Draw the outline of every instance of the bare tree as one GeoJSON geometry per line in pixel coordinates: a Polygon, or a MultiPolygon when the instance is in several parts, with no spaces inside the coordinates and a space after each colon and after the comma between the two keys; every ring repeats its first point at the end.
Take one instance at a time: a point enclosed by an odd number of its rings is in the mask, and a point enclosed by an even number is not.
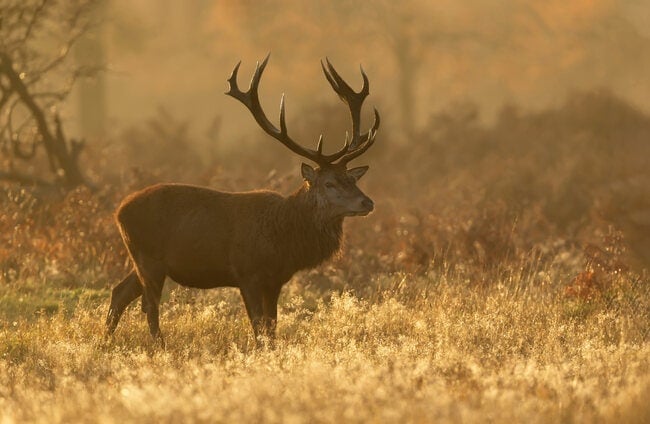
{"type": "Polygon", "coordinates": [[[94,24],[91,12],[101,0],[0,0],[0,179],[26,184],[56,185],[70,187],[90,184],[83,176],[79,164],[79,157],[84,145],[82,140],[69,139],[64,135],[63,127],[57,108],[69,94],[75,82],[81,77],[93,75],[99,69],[84,67],[75,67],[69,64],[70,49],[94,24]]]}

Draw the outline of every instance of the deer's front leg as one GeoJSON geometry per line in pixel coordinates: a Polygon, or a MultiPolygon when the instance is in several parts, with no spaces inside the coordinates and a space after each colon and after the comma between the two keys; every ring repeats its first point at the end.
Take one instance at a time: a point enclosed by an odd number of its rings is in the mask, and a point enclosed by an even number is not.
{"type": "Polygon", "coordinates": [[[251,322],[258,347],[263,346],[263,339],[268,338],[272,343],[275,336],[275,330],[277,319],[277,302],[280,291],[281,285],[266,286],[251,284],[247,284],[240,287],[240,291],[244,301],[248,316],[251,322]]]}
{"type": "Polygon", "coordinates": [[[259,347],[261,341],[259,337],[262,333],[263,311],[263,297],[262,292],[259,286],[252,284],[242,284],[240,290],[249,319],[252,325],[255,338],[259,347]]]}
{"type": "Polygon", "coordinates": [[[267,336],[273,341],[275,337],[277,321],[277,308],[278,300],[282,285],[278,284],[279,285],[272,285],[265,288],[263,296],[263,326],[267,336]]]}

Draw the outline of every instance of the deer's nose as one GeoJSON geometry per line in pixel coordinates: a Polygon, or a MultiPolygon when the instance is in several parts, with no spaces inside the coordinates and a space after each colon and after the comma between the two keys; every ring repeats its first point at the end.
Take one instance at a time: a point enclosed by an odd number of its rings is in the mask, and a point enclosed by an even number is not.
{"type": "Polygon", "coordinates": [[[374,208],[374,203],[370,198],[366,198],[362,200],[362,206],[365,210],[370,211],[372,211],[374,208]]]}

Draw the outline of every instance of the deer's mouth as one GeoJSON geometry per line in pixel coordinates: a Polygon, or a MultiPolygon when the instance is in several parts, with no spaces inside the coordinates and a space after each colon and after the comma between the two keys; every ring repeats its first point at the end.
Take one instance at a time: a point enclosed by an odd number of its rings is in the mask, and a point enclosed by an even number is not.
{"type": "Polygon", "coordinates": [[[366,216],[370,214],[374,209],[374,206],[370,206],[363,209],[355,211],[349,211],[344,215],[347,216],[366,216]]]}
{"type": "Polygon", "coordinates": [[[374,209],[369,209],[367,210],[356,212],[352,215],[354,216],[366,216],[370,214],[373,210],[374,209]]]}
{"type": "Polygon", "coordinates": [[[361,217],[369,215],[372,211],[373,210],[361,210],[357,211],[346,211],[337,216],[342,217],[352,217],[359,216],[361,217]]]}

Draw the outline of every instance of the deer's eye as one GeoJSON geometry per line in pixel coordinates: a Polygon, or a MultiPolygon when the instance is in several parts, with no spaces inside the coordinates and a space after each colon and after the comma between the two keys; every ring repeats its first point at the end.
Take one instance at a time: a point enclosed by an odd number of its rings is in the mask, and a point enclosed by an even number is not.
{"type": "Polygon", "coordinates": [[[331,182],[329,182],[329,181],[325,183],[325,187],[328,188],[334,188],[335,186],[335,184],[331,182]]]}

